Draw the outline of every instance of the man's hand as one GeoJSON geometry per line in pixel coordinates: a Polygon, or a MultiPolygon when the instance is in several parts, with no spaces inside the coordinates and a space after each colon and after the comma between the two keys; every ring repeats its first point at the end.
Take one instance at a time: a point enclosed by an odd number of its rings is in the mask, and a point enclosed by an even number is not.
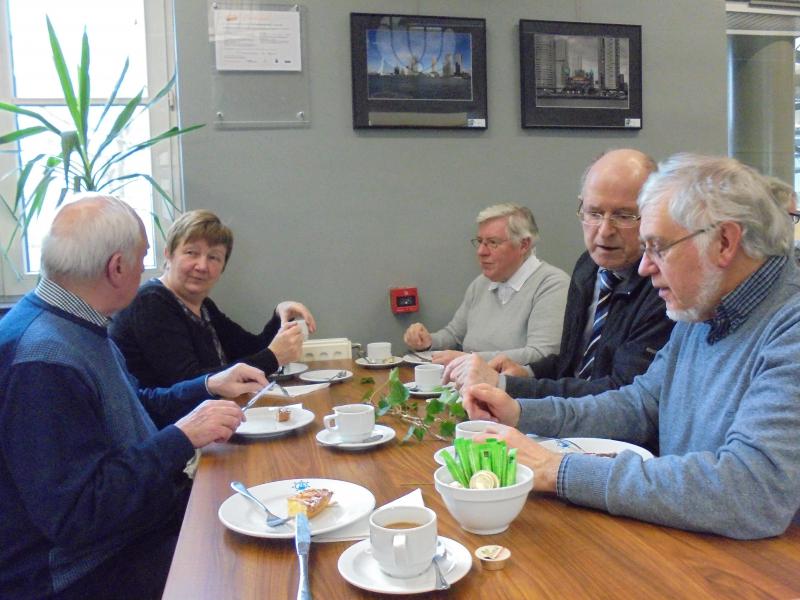
{"type": "Polygon", "coordinates": [[[445,350],[441,351],[437,351],[432,353],[432,363],[439,364],[447,366],[450,362],[462,356],[466,356],[466,353],[460,351],[450,350],[445,350]]]}
{"type": "Polygon", "coordinates": [[[474,385],[478,383],[485,383],[493,386],[497,386],[499,375],[497,371],[493,370],[483,358],[476,354],[464,354],[450,362],[445,369],[443,376],[443,382],[454,382],[457,389],[460,389],[465,386],[474,385]]]}
{"type": "Polygon", "coordinates": [[[228,398],[234,398],[246,393],[254,393],[260,391],[268,382],[262,370],[243,363],[238,363],[225,370],[210,376],[207,380],[207,389],[212,394],[228,398]]]}
{"type": "Polygon", "coordinates": [[[509,376],[527,377],[531,375],[526,369],[503,354],[501,354],[496,356],[489,361],[488,366],[499,373],[509,376]]]}
{"type": "Polygon", "coordinates": [[[228,400],[206,400],[187,415],[178,421],[176,425],[189,439],[194,448],[201,448],[213,442],[223,442],[228,440],[242,422],[244,414],[236,403],[228,400]]]}
{"type": "Polygon", "coordinates": [[[309,333],[313,333],[317,330],[315,320],[309,309],[301,303],[293,301],[285,301],[277,304],[276,311],[280,318],[281,322],[284,326],[292,319],[298,318],[306,321],[309,333]]]}
{"type": "Polygon", "coordinates": [[[299,360],[302,354],[302,347],[304,340],[303,332],[300,326],[294,322],[290,322],[281,328],[268,347],[272,351],[276,358],[279,365],[284,365],[299,360]]]}
{"type": "Polygon", "coordinates": [[[518,424],[521,411],[519,403],[503,391],[487,384],[482,383],[462,388],[463,406],[472,420],[490,420],[514,427],[518,424]]]}
{"type": "Polygon", "coordinates": [[[429,349],[432,343],[432,339],[430,334],[426,327],[420,323],[415,323],[410,325],[404,334],[404,341],[410,349],[417,351],[423,351],[429,349]]]}
{"type": "Polygon", "coordinates": [[[534,471],[534,490],[545,492],[555,492],[559,466],[565,455],[546,450],[543,446],[535,442],[518,430],[512,427],[499,427],[493,433],[490,427],[485,432],[478,435],[474,438],[474,442],[481,442],[490,437],[506,441],[509,447],[518,449],[517,460],[520,464],[524,464],[534,471]]]}

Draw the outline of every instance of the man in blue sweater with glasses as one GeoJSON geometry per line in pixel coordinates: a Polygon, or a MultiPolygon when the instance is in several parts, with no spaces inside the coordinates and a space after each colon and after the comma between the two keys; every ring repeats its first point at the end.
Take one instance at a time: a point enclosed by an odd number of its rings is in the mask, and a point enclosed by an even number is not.
{"type": "Polygon", "coordinates": [[[267,383],[262,371],[240,363],[223,372],[158,389],[141,390],[126,370],[124,358],[107,334],[108,317],[131,302],[139,284],[147,243],[142,222],[127,204],[107,196],[91,196],[62,207],[42,245],[43,276],[38,286],[0,321],[0,552],[0,598],[44,598],[160,598],[185,507],[190,483],[184,471],[197,448],[228,439],[242,421],[242,410],[231,400],[204,400],[211,396],[233,397],[260,389],[267,383]]]}
{"type": "Polygon", "coordinates": [[[649,178],[638,201],[641,214],[640,234],[645,250],[638,272],[650,278],[676,324],[668,344],[659,352],[649,369],[627,386],[593,396],[514,400],[501,390],[483,383],[464,388],[464,405],[472,419],[490,418],[510,426],[500,434],[520,450],[520,461],[535,469],[535,490],[553,492],[574,503],[677,528],[715,533],[744,540],[779,535],[787,529],[800,507],[800,380],[797,373],[800,352],[800,272],[792,259],[792,222],[772,197],[762,176],[733,159],[680,154],[668,160],[649,178]],[[616,439],[658,447],[660,456],[646,461],[630,450],[613,457],[552,453],[523,435],[519,430],[552,437],[589,436],[616,439]]]}

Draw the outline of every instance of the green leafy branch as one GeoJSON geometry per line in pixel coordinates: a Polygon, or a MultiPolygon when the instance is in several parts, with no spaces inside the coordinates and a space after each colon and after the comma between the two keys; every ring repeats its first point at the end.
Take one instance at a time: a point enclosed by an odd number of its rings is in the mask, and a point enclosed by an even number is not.
{"type": "MultiPolygon", "coordinates": [[[[466,419],[467,415],[462,405],[457,391],[449,387],[436,388],[433,390],[440,393],[439,397],[425,401],[412,398],[408,390],[399,379],[399,370],[395,367],[390,373],[387,381],[376,389],[368,389],[362,397],[363,402],[373,404],[376,408],[376,413],[378,417],[388,414],[397,418],[409,425],[406,435],[402,438],[401,443],[415,438],[421,442],[427,434],[437,439],[447,441],[453,438],[456,423],[466,419]],[[422,405],[426,406],[423,414],[422,405]]],[[[373,378],[364,378],[361,383],[375,383],[373,378]]]]}

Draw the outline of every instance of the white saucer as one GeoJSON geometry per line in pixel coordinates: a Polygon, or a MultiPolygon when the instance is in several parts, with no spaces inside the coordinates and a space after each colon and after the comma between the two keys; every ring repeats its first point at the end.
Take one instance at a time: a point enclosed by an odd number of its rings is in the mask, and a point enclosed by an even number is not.
{"type": "MultiPolygon", "coordinates": [[[[366,539],[351,546],[340,555],[338,562],[338,569],[343,578],[354,586],[373,592],[389,594],[410,594],[430,592],[435,590],[436,579],[432,563],[427,571],[415,577],[404,579],[392,577],[381,571],[371,552],[370,540],[366,539]]],[[[451,585],[465,576],[470,570],[472,563],[472,557],[469,551],[458,542],[443,536],[438,536],[447,548],[447,553],[440,567],[445,578],[451,585]]]]}
{"type": "Polygon", "coordinates": [[[451,445],[447,447],[439,449],[434,453],[433,458],[436,463],[442,466],[446,466],[446,463],[442,455],[447,451],[458,463],[458,457],[457,459],[455,447],[451,445]]]}
{"type": "Polygon", "coordinates": [[[313,383],[338,383],[349,379],[353,377],[353,373],[350,371],[342,369],[326,369],[322,370],[308,371],[298,376],[301,380],[313,383]],[[345,374],[341,376],[336,376],[340,371],[344,371],[345,374]]]}
{"type": "Polygon", "coordinates": [[[396,434],[393,428],[378,424],[376,424],[369,436],[383,434],[380,439],[368,443],[360,442],[339,443],[340,438],[338,434],[327,429],[322,429],[317,433],[316,438],[320,444],[346,450],[360,450],[383,444],[394,438],[396,434]]]}
{"type": "Polygon", "coordinates": [[[384,360],[386,361],[381,361],[373,363],[369,362],[366,358],[359,358],[354,361],[359,366],[369,369],[380,369],[391,368],[401,364],[403,362],[403,358],[394,356],[391,357],[384,360]]]}
{"type": "Polygon", "coordinates": [[[285,365],[277,371],[269,375],[270,380],[281,381],[286,380],[305,372],[310,368],[307,364],[294,362],[285,365]]]}
{"type": "Polygon", "coordinates": [[[452,388],[452,384],[446,384],[442,386],[437,386],[438,389],[434,391],[423,391],[415,389],[416,383],[412,381],[403,384],[409,391],[410,395],[414,397],[425,398],[430,398],[437,397],[441,395],[443,390],[441,388],[452,388]]]}
{"type": "Polygon", "coordinates": [[[428,364],[432,362],[432,351],[425,351],[417,353],[429,358],[426,360],[417,355],[410,352],[406,354],[402,357],[402,360],[407,363],[413,365],[428,364]]]}
{"type": "Polygon", "coordinates": [[[621,441],[598,438],[584,438],[576,437],[574,438],[564,438],[567,443],[560,439],[549,439],[539,442],[543,446],[549,450],[560,453],[587,453],[589,454],[620,453],[626,450],[630,450],[640,455],[644,461],[654,457],[650,451],[636,445],[621,441]],[[579,449],[567,442],[572,442],[581,448],[579,449]]]}

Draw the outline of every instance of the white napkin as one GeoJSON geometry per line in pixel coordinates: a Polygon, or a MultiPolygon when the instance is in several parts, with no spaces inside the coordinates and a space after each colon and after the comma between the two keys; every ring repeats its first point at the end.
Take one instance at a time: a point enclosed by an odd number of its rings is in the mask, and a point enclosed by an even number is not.
{"type": "MultiPolygon", "coordinates": [[[[305,385],[289,386],[282,386],[289,395],[288,397],[295,397],[307,394],[330,386],[330,383],[321,383],[305,385]]],[[[287,396],[284,394],[276,386],[267,391],[261,390],[257,395],[283,398],[287,398],[287,396]]]]}
{"type": "MultiPolygon", "coordinates": [[[[364,516],[355,522],[349,525],[326,533],[313,536],[311,541],[318,542],[358,541],[369,538],[369,523],[370,513],[364,516]]],[[[405,495],[386,504],[385,506],[424,506],[421,489],[417,489],[405,495]]]]}

